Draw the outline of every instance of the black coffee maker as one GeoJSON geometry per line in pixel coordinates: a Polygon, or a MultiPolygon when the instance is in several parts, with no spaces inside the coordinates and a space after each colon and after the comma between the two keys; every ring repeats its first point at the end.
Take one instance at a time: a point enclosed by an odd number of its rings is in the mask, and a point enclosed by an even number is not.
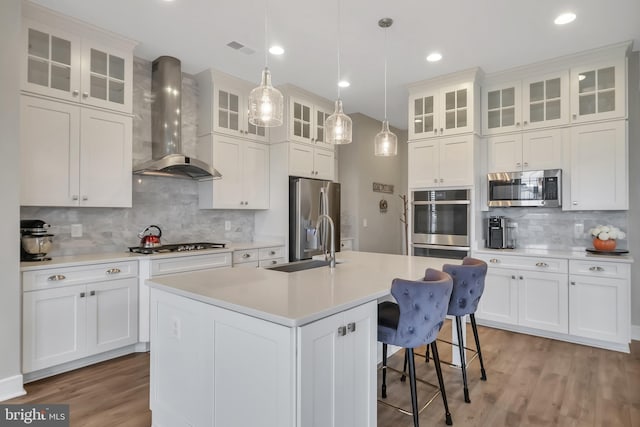
{"type": "Polygon", "coordinates": [[[46,256],[51,250],[53,245],[52,239],[54,235],[48,233],[50,225],[41,220],[20,220],[21,244],[21,261],[47,261],[52,259],[46,256]]]}
{"type": "Polygon", "coordinates": [[[487,248],[498,249],[513,248],[514,246],[509,234],[510,232],[510,228],[508,224],[508,219],[502,216],[492,216],[488,218],[487,237],[487,248]]]}

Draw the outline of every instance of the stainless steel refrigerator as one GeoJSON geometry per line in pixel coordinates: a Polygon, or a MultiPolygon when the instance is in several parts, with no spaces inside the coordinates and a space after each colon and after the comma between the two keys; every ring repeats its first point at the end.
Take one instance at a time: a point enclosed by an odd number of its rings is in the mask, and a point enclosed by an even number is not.
{"type": "Polygon", "coordinates": [[[330,250],[331,239],[329,221],[323,220],[317,228],[318,216],[322,214],[327,214],[332,218],[335,228],[335,249],[338,253],[340,246],[340,184],[335,182],[295,177],[290,177],[289,186],[289,261],[295,261],[310,258],[314,256],[330,250]]]}

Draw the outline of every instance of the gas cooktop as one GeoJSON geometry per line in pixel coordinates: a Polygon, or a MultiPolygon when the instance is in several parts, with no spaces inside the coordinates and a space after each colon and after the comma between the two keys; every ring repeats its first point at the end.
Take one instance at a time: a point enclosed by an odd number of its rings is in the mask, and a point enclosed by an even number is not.
{"type": "Polygon", "coordinates": [[[137,246],[133,247],[129,247],[130,252],[145,254],[167,253],[174,252],[182,252],[224,248],[226,247],[226,243],[217,243],[199,242],[197,243],[184,243],[164,245],[148,248],[141,247],[137,246]]]}

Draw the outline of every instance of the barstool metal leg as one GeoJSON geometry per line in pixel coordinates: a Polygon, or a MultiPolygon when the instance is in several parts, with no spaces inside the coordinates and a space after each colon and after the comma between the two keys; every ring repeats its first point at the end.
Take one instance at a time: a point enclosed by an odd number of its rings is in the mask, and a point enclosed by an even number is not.
{"type": "Polygon", "coordinates": [[[468,389],[467,380],[466,368],[465,351],[463,337],[462,325],[462,321],[461,316],[455,316],[458,340],[458,346],[460,354],[460,359],[463,379],[464,389],[464,398],[466,403],[470,403],[469,393],[468,389]]]}
{"type": "Polygon", "coordinates": [[[404,358],[403,371],[402,375],[400,379],[401,382],[405,382],[406,380],[406,376],[408,360],[408,353],[406,349],[405,350],[405,354],[404,358]]]}
{"type": "Polygon", "coordinates": [[[426,345],[425,350],[425,363],[429,363],[429,345],[426,345]]]}
{"type": "Polygon", "coordinates": [[[415,368],[414,352],[413,349],[406,348],[406,352],[408,360],[410,386],[412,406],[412,410],[414,425],[414,427],[419,427],[419,413],[417,399],[416,377],[415,368]]]}
{"type": "Polygon", "coordinates": [[[479,359],[481,370],[481,380],[485,381],[487,380],[486,373],[484,366],[483,361],[477,328],[475,317],[474,313],[471,313],[470,316],[471,323],[475,341],[477,351],[479,359]]]}
{"type": "Polygon", "coordinates": [[[449,410],[443,378],[441,368],[437,346],[435,339],[431,344],[431,352],[433,356],[434,366],[435,366],[441,393],[445,410],[445,421],[447,425],[452,425],[452,419],[451,414],[449,410]]]}
{"type": "Polygon", "coordinates": [[[387,360],[387,344],[383,343],[382,352],[383,350],[382,373],[382,380],[381,395],[382,399],[387,397],[386,388],[386,382],[387,360]]]}

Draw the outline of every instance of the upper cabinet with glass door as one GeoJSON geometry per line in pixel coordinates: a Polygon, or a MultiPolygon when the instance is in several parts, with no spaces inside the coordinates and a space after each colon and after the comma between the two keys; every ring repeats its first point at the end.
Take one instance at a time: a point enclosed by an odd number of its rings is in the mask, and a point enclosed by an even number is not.
{"type": "Polygon", "coordinates": [[[436,89],[429,89],[411,94],[409,104],[409,140],[451,135],[472,132],[474,128],[474,85],[472,81],[448,87],[436,89]]]}
{"type": "Polygon", "coordinates": [[[572,122],[580,122],[621,118],[626,117],[626,62],[624,57],[616,60],[571,68],[571,97],[572,105],[571,118],[572,122]]]}
{"type": "Polygon", "coordinates": [[[213,132],[240,137],[258,142],[268,142],[268,133],[266,128],[250,124],[248,118],[248,100],[251,90],[257,85],[215,70],[210,69],[199,73],[196,77],[199,90],[199,107],[198,135],[201,136],[213,132]]]}
{"type": "Polygon", "coordinates": [[[134,43],[118,36],[102,32],[93,27],[85,26],[77,21],[68,19],[29,2],[23,3],[23,42],[24,50],[21,87],[23,91],[127,113],[132,113],[132,67],[134,43]]]}
{"type": "Polygon", "coordinates": [[[483,131],[484,135],[563,125],[567,124],[569,119],[569,103],[568,72],[564,71],[542,76],[537,76],[508,83],[493,84],[489,82],[483,87],[483,131]]]}
{"type": "Polygon", "coordinates": [[[332,112],[327,107],[319,105],[315,102],[299,97],[291,96],[289,99],[289,138],[294,141],[311,143],[323,146],[327,148],[332,148],[332,144],[326,143],[325,126],[325,122],[332,112]]]}

